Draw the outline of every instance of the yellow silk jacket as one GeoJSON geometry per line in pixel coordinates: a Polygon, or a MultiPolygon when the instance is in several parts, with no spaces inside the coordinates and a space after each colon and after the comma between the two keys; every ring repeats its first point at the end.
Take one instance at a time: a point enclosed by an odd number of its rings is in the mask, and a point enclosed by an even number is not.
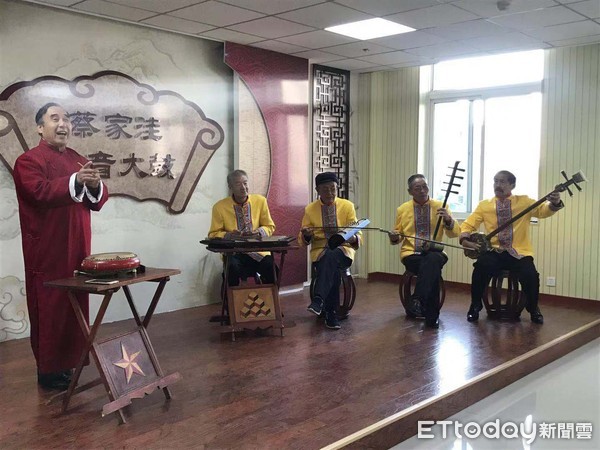
{"type": "MultiPolygon", "coordinates": [[[[429,215],[429,227],[427,236],[422,235],[419,237],[440,241],[442,240],[444,232],[450,238],[455,238],[459,236],[460,232],[460,228],[458,223],[454,218],[451,227],[446,227],[443,221],[438,231],[437,236],[432,237],[438,218],[436,215],[437,209],[441,208],[443,203],[440,200],[430,199],[422,206],[411,199],[398,207],[396,213],[396,221],[394,231],[411,236],[417,236],[418,226],[415,219],[415,208],[422,208],[422,212],[429,215]]],[[[400,255],[401,259],[413,254],[418,251],[415,246],[415,239],[406,238],[401,241],[400,255]]],[[[450,211],[447,207],[448,213],[450,211]]]]}
{"type": "MultiPolygon", "coordinates": [[[[309,227],[323,227],[324,219],[323,215],[329,213],[335,214],[335,221],[337,226],[342,228],[357,221],[356,213],[353,203],[348,200],[336,197],[335,203],[328,208],[319,199],[306,206],[304,215],[302,221],[302,228],[309,227]]],[[[322,229],[315,229],[313,237],[311,241],[311,261],[314,262],[318,260],[321,254],[327,245],[328,237],[331,232],[322,229]]],[[[342,244],[340,247],[346,256],[353,260],[355,255],[355,251],[360,247],[362,236],[360,230],[356,235],[358,239],[356,244],[353,246],[347,243],[342,244]]],[[[301,246],[307,246],[301,232],[298,234],[298,241],[301,246]]]]}

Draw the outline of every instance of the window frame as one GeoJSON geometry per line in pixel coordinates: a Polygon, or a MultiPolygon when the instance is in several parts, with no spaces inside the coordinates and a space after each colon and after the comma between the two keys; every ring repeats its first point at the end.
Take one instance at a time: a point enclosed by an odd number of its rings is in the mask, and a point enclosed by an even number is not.
{"type": "MultiPolygon", "coordinates": [[[[534,93],[539,93],[543,95],[544,80],[513,85],[457,90],[439,90],[435,92],[432,88],[433,73],[434,67],[428,66],[431,72],[429,92],[423,98],[426,111],[425,115],[423,165],[423,171],[432,183],[434,174],[433,153],[434,108],[436,103],[445,103],[463,100],[471,101],[478,100],[485,101],[492,98],[526,95],[534,93]]],[[[479,191],[479,198],[474,198],[472,188],[468,190],[467,198],[471,209],[466,212],[453,212],[453,217],[459,220],[464,220],[469,216],[482,198],[484,187],[483,173],[485,153],[485,117],[484,119],[481,140],[482,144],[480,158],[479,191]]],[[[460,166],[466,169],[464,182],[472,183],[473,175],[472,171],[474,150],[473,146],[472,132],[469,138],[469,150],[470,160],[460,166]]],[[[473,127],[471,121],[468,127],[473,127]]]]}

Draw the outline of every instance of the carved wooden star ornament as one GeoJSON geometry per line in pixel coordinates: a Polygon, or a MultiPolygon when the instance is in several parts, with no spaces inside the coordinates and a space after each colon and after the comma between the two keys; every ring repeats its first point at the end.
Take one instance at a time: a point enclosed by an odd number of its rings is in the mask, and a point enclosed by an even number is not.
{"type": "Polygon", "coordinates": [[[122,354],[122,358],[120,361],[113,363],[115,365],[124,369],[128,384],[134,372],[140,375],[145,376],[144,372],[142,370],[139,365],[135,360],[141,352],[139,351],[129,355],[123,344],[121,342],[122,354]]]}

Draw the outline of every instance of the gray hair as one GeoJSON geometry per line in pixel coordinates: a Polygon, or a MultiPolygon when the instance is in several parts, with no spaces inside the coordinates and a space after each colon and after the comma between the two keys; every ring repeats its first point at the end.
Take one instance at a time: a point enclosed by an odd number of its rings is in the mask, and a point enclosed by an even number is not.
{"type": "Polygon", "coordinates": [[[246,171],[238,169],[231,172],[227,175],[227,183],[228,187],[231,187],[234,179],[238,178],[242,176],[248,176],[246,172],[246,171]]]}
{"type": "Polygon", "coordinates": [[[502,170],[498,172],[497,175],[504,175],[507,179],[507,181],[511,184],[516,184],[516,176],[512,173],[510,171],[504,170],[502,170]]]}
{"type": "Polygon", "coordinates": [[[411,189],[411,186],[414,181],[419,178],[423,178],[424,179],[426,183],[428,183],[427,178],[422,174],[417,174],[419,173],[415,174],[414,174],[409,177],[407,182],[408,188],[409,189],[411,189]]]}

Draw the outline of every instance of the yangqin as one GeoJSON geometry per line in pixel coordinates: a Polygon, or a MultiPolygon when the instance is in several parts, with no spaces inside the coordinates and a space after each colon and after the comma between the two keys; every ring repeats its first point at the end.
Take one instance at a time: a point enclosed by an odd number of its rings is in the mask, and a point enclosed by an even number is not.
{"type": "Polygon", "coordinates": [[[251,238],[244,238],[242,237],[234,239],[216,238],[207,238],[199,242],[205,245],[210,249],[231,249],[235,248],[250,249],[255,248],[266,249],[272,247],[287,247],[291,243],[296,241],[296,237],[284,236],[267,236],[269,237],[251,238]]]}

